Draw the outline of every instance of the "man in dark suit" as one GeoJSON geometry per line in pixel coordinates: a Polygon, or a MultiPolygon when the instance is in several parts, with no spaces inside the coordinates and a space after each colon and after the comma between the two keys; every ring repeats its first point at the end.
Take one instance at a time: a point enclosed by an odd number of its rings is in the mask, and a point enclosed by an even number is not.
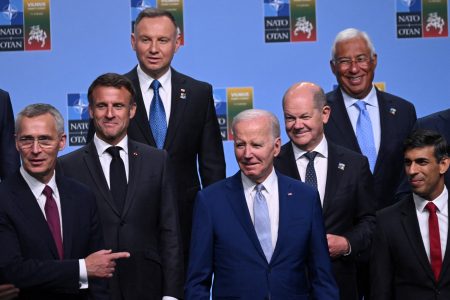
{"type": "Polygon", "coordinates": [[[328,121],[330,114],[330,109],[326,104],[326,98],[322,89],[313,83],[301,82],[294,85],[288,89],[283,98],[283,107],[286,131],[291,141],[282,146],[280,154],[274,159],[274,166],[278,171],[295,179],[302,180],[318,189],[320,195],[329,251],[332,259],[333,270],[339,289],[341,299],[354,300],[358,298],[357,282],[355,258],[369,248],[373,230],[375,226],[375,201],[373,193],[373,180],[366,157],[362,155],[327,141],[322,128],[328,121]],[[315,156],[310,160],[311,155],[315,156]]]}
{"type": "Polygon", "coordinates": [[[436,132],[422,129],[414,132],[405,140],[404,164],[412,192],[399,202],[378,212],[377,219],[377,224],[373,240],[371,272],[372,300],[424,300],[428,299],[439,300],[450,299],[450,253],[448,241],[449,221],[448,190],[444,183],[444,173],[448,170],[450,162],[448,157],[446,140],[436,132]]]}
{"type": "Polygon", "coordinates": [[[125,250],[131,253],[130,259],[119,263],[115,276],[109,281],[113,300],[156,299],[161,300],[183,298],[183,260],[173,175],[169,166],[168,156],[166,152],[128,139],[127,130],[130,120],[134,117],[136,108],[132,83],[123,75],[109,73],[100,76],[90,85],[88,93],[90,115],[94,122],[96,134],[92,142],[79,149],[58,159],[65,175],[72,177],[88,185],[95,193],[106,245],[114,250],[125,250]],[[119,159],[122,166],[123,181],[116,182],[114,172],[115,157],[110,154],[111,149],[117,149],[120,155],[119,159]],[[126,189],[122,192],[117,189],[121,184],[126,189]]]}
{"type": "MultiPolygon", "coordinates": [[[[450,141],[450,109],[445,109],[447,110],[440,111],[424,117],[417,120],[415,128],[430,129],[440,133],[446,139],[447,143],[450,141]]],[[[445,182],[446,186],[450,186],[450,171],[445,172],[445,182]]]]}
{"type": "Polygon", "coordinates": [[[115,267],[115,259],[130,256],[127,252],[113,253],[109,250],[102,250],[103,242],[94,195],[86,186],[55,172],[57,153],[65,147],[64,121],[61,115],[53,106],[45,104],[34,104],[28,106],[18,114],[16,122],[16,146],[22,158],[22,167],[0,184],[0,277],[5,282],[12,283],[21,290],[19,299],[103,299],[107,299],[106,282],[94,278],[111,278],[115,267]]]}
{"type": "Polygon", "coordinates": [[[377,200],[377,210],[394,203],[398,186],[405,179],[402,166],[402,142],[411,131],[416,121],[416,114],[414,106],[409,102],[401,98],[378,90],[373,84],[374,73],[377,65],[377,55],[370,39],[366,33],[352,28],[339,32],[332,48],[331,70],[335,75],[339,85],[337,89],[327,94],[327,100],[332,112],[329,121],[325,126],[325,134],[328,140],[364,155],[368,157],[371,170],[374,176],[374,187],[377,200]],[[365,108],[361,112],[359,107],[362,103],[365,108]],[[371,129],[366,130],[368,125],[371,129]],[[367,119],[369,123],[363,121],[367,119]]]}
{"type": "Polygon", "coordinates": [[[270,299],[274,300],[289,299],[339,299],[339,294],[332,274],[318,192],[301,182],[275,172],[272,159],[279,154],[281,144],[279,123],[276,117],[270,112],[259,110],[246,110],[235,117],[232,124],[235,154],[240,170],[235,175],[202,190],[197,195],[194,213],[190,263],[185,291],[185,300],[209,300],[213,273],[212,299],[270,299]],[[309,272],[310,289],[307,283],[306,268],[309,272]]]}
{"type": "Polygon", "coordinates": [[[9,175],[14,173],[20,167],[19,155],[15,147],[14,138],[14,119],[13,112],[9,95],[6,91],[0,89],[0,181],[4,180],[9,175]]]}
{"type": "MultiPolygon", "coordinates": [[[[130,123],[128,130],[129,137],[139,142],[165,149],[169,154],[175,168],[178,181],[180,222],[186,263],[187,262],[192,220],[192,213],[195,196],[200,189],[226,177],[226,172],[222,141],[215,111],[211,85],[194,79],[178,72],[169,66],[180,45],[180,37],[174,17],[170,12],[148,7],[140,13],[136,19],[133,33],[131,39],[132,46],[136,53],[139,64],[125,75],[131,80],[136,92],[136,115],[130,123]],[[153,108],[155,103],[160,103],[163,107],[162,111],[153,108]],[[162,132],[157,130],[163,126],[162,132]],[[155,114],[158,110],[162,114],[155,114]]],[[[92,129],[88,137],[93,135],[92,129]]]]}

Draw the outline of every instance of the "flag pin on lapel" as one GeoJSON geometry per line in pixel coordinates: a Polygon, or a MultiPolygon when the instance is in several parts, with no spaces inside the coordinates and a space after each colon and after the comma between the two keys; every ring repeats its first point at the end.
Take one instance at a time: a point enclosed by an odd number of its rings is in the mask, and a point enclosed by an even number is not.
{"type": "Polygon", "coordinates": [[[286,195],[291,196],[294,194],[291,192],[290,192],[286,195]]]}
{"type": "Polygon", "coordinates": [[[390,112],[391,115],[395,115],[396,113],[396,109],[394,108],[390,108],[389,112],[390,112]]]}
{"type": "Polygon", "coordinates": [[[180,89],[180,98],[182,99],[186,99],[186,93],[185,89],[181,88],[183,89],[180,89]]]}
{"type": "Polygon", "coordinates": [[[138,153],[137,152],[133,152],[133,156],[138,156],[138,153]]]}
{"type": "Polygon", "coordinates": [[[345,168],[345,164],[343,163],[339,163],[338,165],[338,169],[342,170],[342,172],[345,168]]]}

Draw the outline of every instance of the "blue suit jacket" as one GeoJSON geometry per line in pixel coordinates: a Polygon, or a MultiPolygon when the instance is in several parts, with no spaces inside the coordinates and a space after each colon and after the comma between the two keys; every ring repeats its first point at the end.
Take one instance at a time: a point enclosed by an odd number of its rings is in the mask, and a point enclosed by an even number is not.
{"type": "Polygon", "coordinates": [[[9,95],[6,91],[0,89],[0,180],[3,180],[7,177],[15,172],[20,165],[19,155],[15,147],[14,134],[14,118],[9,95]]]}
{"type": "Polygon", "coordinates": [[[63,261],[58,258],[57,249],[45,218],[33,194],[20,173],[18,171],[0,184],[0,276],[5,282],[12,283],[21,289],[19,299],[48,300],[58,299],[71,300],[98,299],[108,299],[106,281],[89,279],[89,290],[79,290],[79,264],[78,259],[85,258],[90,254],[103,248],[103,240],[94,195],[86,186],[66,177],[56,174],[56,182],[60,196],[62,220],[64,255],[63,261]]]}
{"type": "Polygon", "coordinates": [[[240,172],[233,176],[217,183],[199,192],[196,199],[194,212],[190,262],[185,292],[185,299],[209,299],[212,277],[214,273],[213,299],[247,299],[251,300],[266,299],[311,299],[339,299],[338,290],[332,274],[318,192],[295,179],[278,174],[279,200],[279,226],[277,243],[270,263],[267,262],[255,231],[245,199],[240,172]],[[308,288],[305,267],[309,269],[309,279],[312,285],[311,295],[308,288]]]}
{"type": "MultiPolygon", "coordinates": [[[[377,201],[377,209],[381,209],[394,203],[397,190],[401,183],[406,181],[403,162],[403,141],[410,133],[416,121],[416,114],[414,106],[409,102],[403,99],[388,93],[377,90],[376,91],[379,106],[381,135],[380,147],[378,153],[374,171],[374,188],[377,201]]],[[[331,108],[331,113],[329,121],[325,126],[325,135],[328,140],[356,152],[361,153],[359,145],[348,115],[340,88],[337,89],[327,94],[327,101],[331,108]]]]}

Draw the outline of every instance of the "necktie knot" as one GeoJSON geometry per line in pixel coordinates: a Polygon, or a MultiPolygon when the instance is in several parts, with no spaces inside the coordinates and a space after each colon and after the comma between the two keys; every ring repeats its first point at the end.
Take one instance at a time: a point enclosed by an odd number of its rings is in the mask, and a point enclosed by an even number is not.
{"type": "Polygon", "coordinates": [[[53,191],[51,187],[47,185],[46,185],[42,193],[48,198],[52,196],[53,191]]]}
{"type": "Polygon", "coordinates": [[[264,185],[262,184],[257,184],[255,188],[255,189],[257,193],[261,193],[262,191],[263,189],[264,191],[264,185]]]}
{"type": "Polygon", "coordinates": [[[123,148],[116,146],[112,146],[108,148],[107,147],[106,152],[107,152],[111,155],[113,159],[121,158],[120,157],[120,150],[123,148]]]}
{"type": "Polygon", "coordinates": [[[307,152],[303,155],[311,162],[313,162],[315,158],[318,153],[316,151],[310,151],[312,152],[307,152]]]}
{"type": "Polygon", "coordinates": [[[161,84],[158,80],[154,79],[156,80],[153,80],[150,86],[154,91],[158,91],[161,86],[161,84]]]}
{"type": "Polygon", "coordinates": [[[355,102],[355,106],[361,111],[363,111],[367,110],[366,107],[366,102],[361,100],[357,100],[359,101],[355,102]]]}
{"type": "Polygon", "coordinates": [[[425,208],[429,211],[430,215],[431,213],[436,214],[437,208],[435,204],[433,202],[429,201],[426,205],[425,208]]]}

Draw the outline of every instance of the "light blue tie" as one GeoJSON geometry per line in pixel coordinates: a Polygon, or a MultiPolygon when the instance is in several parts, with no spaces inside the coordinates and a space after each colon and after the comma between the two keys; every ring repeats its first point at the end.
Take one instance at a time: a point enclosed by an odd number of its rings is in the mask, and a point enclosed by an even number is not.
{"type": "Polygon", "coordinates": [[[369,114],[366,108],[366,104],[363,100],[358,100],[355,104],[360,112],[357,122],[356,127],[356,134],[359,145],[363,155],[367,156],[369,163],[371,172],[373,173],[377,157],[373,134],[372,125],[369,114]]]}
{"type": "Polygon", "coordinates": [[[264,188],[263,184],[259,184],[255,186],[256,193],[254,199],[253,207],[254,213],[254,224],[256,232],[262,248],[266,257],[267,261],[270,262],[271,258],[273,252],[272,247],[271,228],[267,202],[262,192],[264,188]]]}
{"type": "Polygon", "coordinates": [[[150,106],[149,121],[153,136],[155,140],[157,148],[162,149],[164,145],[165,137],[166,137],[167,125],[165,111],[162,101],[159,94],[159,89],[161,86],[160,82],[154,79],[150,86],[154,92],[153,98],[150,106]]]}

